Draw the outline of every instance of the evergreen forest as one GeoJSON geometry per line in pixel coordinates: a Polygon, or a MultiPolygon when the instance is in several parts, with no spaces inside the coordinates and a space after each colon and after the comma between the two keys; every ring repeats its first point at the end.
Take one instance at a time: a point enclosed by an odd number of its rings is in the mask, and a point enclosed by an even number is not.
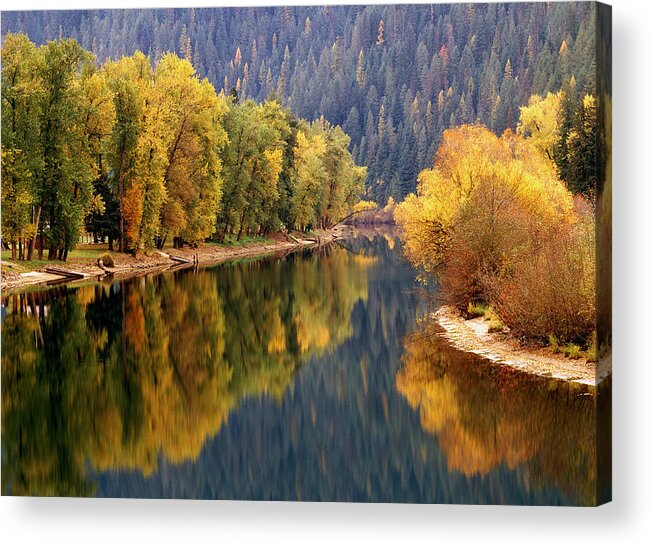
{"type": "Polygon", "coordinates": [[[592,3],[540,3],[285,7],[16,12],[4,12],[2,32],[25,32],[37,45],[69,36],[95,55],[99,63],[142,52],[156,64],[169,51],[192,63],[199,77],[206,77],[217,91],[236,92],[241,100],[252,99],[259,103],[273,93],[298,116],[312,121],[322,116],[348,133],[353,161],[368,168],[366,179],[370,199],[384,205],[390,196],[399,202],[416,189],[418,172],[430,166],[445,129],[468,123],[481,123],[498,135],[508,128],[515,130],[519,119],[519,107],[527,104],[530,96],[566,90],[565,124],[570,126],[584,94],[594,94],[595,54],[595,11],[592,3]]]}

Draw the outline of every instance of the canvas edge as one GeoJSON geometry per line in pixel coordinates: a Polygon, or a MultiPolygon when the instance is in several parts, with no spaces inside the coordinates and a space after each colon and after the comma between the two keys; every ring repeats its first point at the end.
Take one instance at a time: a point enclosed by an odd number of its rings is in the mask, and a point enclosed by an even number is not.
{"type": "Polygon", "coordinates": [[[596,149],[597,153],[596,178],[596,291],[597,375],[604,378],[598,385],[596,400],[596,482],[595,505],[601,505],[612,501],[612,304],[612,128],[612,6],[599,2],[595,2],[595,33],[596,61],[595,87],[598,108],[597,119],[596,149]]]}

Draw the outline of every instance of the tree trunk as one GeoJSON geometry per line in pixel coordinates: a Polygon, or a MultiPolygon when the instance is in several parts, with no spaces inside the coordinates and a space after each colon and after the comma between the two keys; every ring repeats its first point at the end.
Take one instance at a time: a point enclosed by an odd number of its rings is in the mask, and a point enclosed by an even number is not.
{"type": "Polygon", "coordinates": [[[42,227],[40,228],[39,241],[38,254],[39,260],[43,260],[44,237],[43,229],[42,227]]]}
{"type": "Polygon", "coordinates": [[[219,238],[220,242],[223,243],[228,230],[230,222],[229,217],[230,197],[223,207],[224,213],[224,228],[219,238]]]}
{"type": "Polygon", "coordinates": [[[120,220],[120,237],[119,250],[121,253],[124,252],[124,219],[123,208],[124,186],[124,174],[123,170],[124,162],[124,153],[120,156],[119,175],[119,198],[120,220]]]}
{"type": "Polygon", "coordinates": [[[43,207],[39,206],[37,211],[35,223],[36,227],[33,238],[30,242],[27,256],[27,260],[31,261],[33,256],[33,251],[36,244],[39,231],[41,211],[43,207]]]}
{"type": "Polygon", "coordinates": [[[374,210],[372,209],[366,209],[368,210],[363,210],[355,211],[349,214],[332,225],[333,228],[349,219],[353,216],[354,216],[363,212],[367,212],[369,210],[374,210]]]}
{"type": "Polygon", "coordinates": [[[16,244],[15,240],[11,242],[11,246],[12,260],[16,261],[16,244]]]}

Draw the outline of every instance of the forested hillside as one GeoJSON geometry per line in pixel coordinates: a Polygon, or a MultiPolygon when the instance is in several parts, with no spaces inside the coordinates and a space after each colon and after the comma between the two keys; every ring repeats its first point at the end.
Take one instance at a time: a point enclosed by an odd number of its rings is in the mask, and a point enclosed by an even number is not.
{"type": "Polygon", "coordinates": [[[415,190],[418,171],[430,166],[444,130],[465,123],[481,122],[498,135],[506,128],[516,129],[520,105],[526,105],[532,94],[544,95],[565,88],[575,100],[594,91],[594,4],[576,3],[481,4],[193,9],[64,11],[3,13],[2,33],[23,31],[37,44],[63,37],[74,37],[101,62],[142,51],[156,62],[169,50],[191,61],[200,76],[206,76],[218,90],[236,90],[241,99],[252,98],[261,103],[273,90],[301,117],[315,120],[322,115],[331,123],[340,125],[351,138],[350,148],[356,163],[368,165],[369,197],[384,204],[390,195],[399,201],[415,190]]]}

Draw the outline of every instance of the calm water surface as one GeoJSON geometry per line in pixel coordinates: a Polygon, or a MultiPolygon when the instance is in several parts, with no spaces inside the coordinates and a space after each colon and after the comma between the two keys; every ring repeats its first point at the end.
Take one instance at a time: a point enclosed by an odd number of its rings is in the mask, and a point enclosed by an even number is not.
{"type": "Polygon", "coordinates": [[[427,312],[426,302],[415,281],[415,272],[402,258],[399,241],[386,234],[321,249],[191,271],[171,272],[120,282],[61,288],[4,296],[2,314],[2,490],[4,494],[239,499],[463,503],[590,504],[595,497],[595,396],[585,388],[527,377],[452,349],[419,319],[427,312]]]}

